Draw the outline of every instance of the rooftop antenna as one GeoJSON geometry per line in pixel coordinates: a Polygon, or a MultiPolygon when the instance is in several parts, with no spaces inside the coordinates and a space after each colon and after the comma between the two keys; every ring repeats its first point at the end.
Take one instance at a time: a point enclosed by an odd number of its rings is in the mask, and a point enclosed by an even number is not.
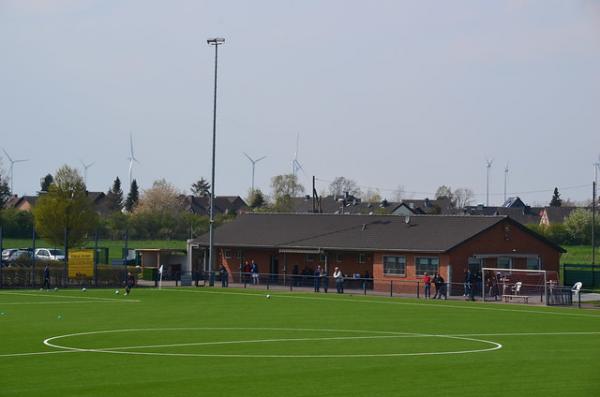
{"type": "Polygon", "coordinates": [[[304,170],[302,166],[298,160],[299,140],[299,133],[297,133],[296,150],[294,154],[294,157],[292,161],[292,173],[295,177],[300,169],[304,172],[304,170]]]}
{"type": "Polygon", "coordinates": [[[493,163],[493,159],[487,159],[486,162],[486,206],[489,207],[489,183],[490,171],[493,163]]]}
{"type": "Polygon", "coordinates": [[[507,183],[509,170],[508,163],[507,163],[504,170],[504,202],[506,202],[507,198],[507,183]]]}
{"type": "Polygon", "coordinates": [[[132,179],[133,171],[133,163],[135,162],[139,164],[140,164],[136,157],[135,158],[134,151],[132,134],[130,131],[130,156],[128,157],[129,163],[129,186],[131,186],[133,178],[132,179]]]}
{"type": "Polygon", "coordinates": [[[243,152],[243,153],[249,160],[252,164],[252,184],[251,191],[254,192],[255,168],[256,163],[266,158],[268,156],[263,156],[257,159],[252,159],[247,153],[243,152]]]}
{"type": "Polygon", "coordinates": [[[13,180],[14,180],[13,176],[13,172],[14,164],[16,163],[28,161],[28,159],[19,159],[13,160],[11,156],[7,153],[5,149],[3,148],[2,150],[8,159],[10,163],[10,170],[9,168],[10,176],[10,188],[11,194],[14,194],[13,185],[13,180]]]}
{"type": "Polygon", "coordinates": [[[89,168],[95,164],[95,162],[90,162],[92,163],[86,164],[82,161],[84,160],[80,160],[81,163],[84,169],[84,183],[86,186],[86,190],[87,188],[87,174],[88,168],[89,168]]]}

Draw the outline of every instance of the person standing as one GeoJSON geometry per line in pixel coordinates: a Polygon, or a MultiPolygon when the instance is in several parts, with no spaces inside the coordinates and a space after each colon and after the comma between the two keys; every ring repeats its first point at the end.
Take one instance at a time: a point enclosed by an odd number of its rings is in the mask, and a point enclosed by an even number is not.
{"type": "Polygon", "coordinates": [[[228,274],[227,269],[223,266],[225,265],[221,265],[220,269],[219,269],[222,287],[223,288],[229,287],[228,286],[228,274]]]}
{"type": "Polygon", "coordinates": [[[321,271],[321,276],[322,280],[321,284],[325,293],[329,292],[328,291],[328,282],[329,282],[328,278],[328,274],[325,266],[321,271]]]}
{"type": "Polygon", "coordinates": [[[259,270],[258,266],[253,259],[251,262],[251,269],[252,281],[253,285],[258,285],[259,283],[259,270]]]}
{"type": "Polygon", "coordinates": [[[471,290],[471,283],[472,275],[469,268],[466,268],[464,274],[464,295],[465,297],[470,296],[471,290]]]}
{"type": "Polygon", "coordinates": [[[439,279],[440,277],[439,273],[436,272],[433,278],[433,283],[435,287],[435,291],[434,296],[432,299],[438,299],[438,298],[440,294],[440,283],[439,279]]]}
{"type": "Polygon", "coordinates": [[[251,267],[248,261],[246,260],[244,265],[243,268],[243,279],[245,283],[251,282],[250,281],[251,267]]]}
{"type": "Polygon", "coordinates": [[[340,267],[335,267],[334,271],[333,276],[335,280],[337,293],[343,293],[343,289],[344,277],[342,271],[338,268],[340,267]]]}
{"type": "Polygon", "coordinates": [[[431,285],[431,278],[426,271],[424,274],[423,280],[424,282],[424,293],[425,299],[430,299],[431,285]]]}
{"type": "Polygon", "coordinates": [[[437,279],[438,280],[436,284],[436,292],[438,295],[438,299],[442,299],[442,296],[446,301],[447,299],[447,287],[444,279],[441,274],[438,274],[437,279]]]}
{"type": "Polygon", "coordinates": [[[314,279],[314,292],[320,292],[320,285],[321,279],[320,281],[321,273],[321,269],[320,265],[317,265],[313,275],[314,279]]]}
{"type": "Polygon", "coordinates": [[[48,264],[46,264],[43,271],[43,277],[44,279],[43,284],[43,288],[49,290],[50,288],[49,279],[50,281],[50,273],[48,264]]]}
{"type": "Polygon", "coordinates": [[[135,278],[131,272],[128,272],[127,276],[125,292],[125,295],[128,295],[135,284],[135,278]]]}

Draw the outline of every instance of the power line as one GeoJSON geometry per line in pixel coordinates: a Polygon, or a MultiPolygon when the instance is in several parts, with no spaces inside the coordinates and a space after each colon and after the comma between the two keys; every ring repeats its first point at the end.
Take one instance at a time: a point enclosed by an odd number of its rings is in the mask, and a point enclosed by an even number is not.
{"type": "MultiPolygon", "coordinates": [[[[553,188],[527,191],[511,192],[506,194],[513,196],[518,195],[553,192],[555,187],[551,187],[553,188]]],[[[362,189],[373,190],[387,192],[396,192],[399,190],[398,188],[394,189],[370,186],[362,185],[356,185],[362,189]]],[[[589,188],[589,184],[580,184],[582,185],[562,186],[564,187],[558,186],[559,191],[582,189],[585,188],[589,188]]],[[[403,193],[424,195],[427,196],[434,196],[436,192],[428,192],[416,191],[402,190],[403,193]]],[[[330,184],[334,181],[332,181],[319,178],[315,178],[316,181],[322,182],[330,184]]],[[[503,196],[505,193],[488,193],[492,196],[503,196]]],[[[473,196],[486,196],[486,193],[475,193],[474,191],[473,196]]]]}

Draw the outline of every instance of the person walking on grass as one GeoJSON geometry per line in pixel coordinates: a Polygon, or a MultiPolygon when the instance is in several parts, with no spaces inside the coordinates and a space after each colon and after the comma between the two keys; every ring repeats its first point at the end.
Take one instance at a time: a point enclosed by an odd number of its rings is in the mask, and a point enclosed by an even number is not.
{"type": "Polygon", "coordinates": [[[125,295],[128,295],[135,284],[135,278],[131,272],[128,272],[126,282],[125,295]]]}
{"type": "Polygon", "coordinates": [[[43,271],[43,277],[44,279],[43,284],[43,288],[49,290],[50,288],[50,283],[49,285],[50,277],[50,273],[48,264],[46,264],[43,271]]]}

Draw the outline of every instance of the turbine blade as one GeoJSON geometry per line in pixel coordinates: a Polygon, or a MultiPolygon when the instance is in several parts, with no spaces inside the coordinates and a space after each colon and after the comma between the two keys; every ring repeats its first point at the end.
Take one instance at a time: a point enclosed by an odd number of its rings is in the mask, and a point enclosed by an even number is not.
{"type": "Polygon", "coordinates": [[[13,161],[9,154],[8,154],[4,148],[2,150],[9,160],[9,162],[11,162],[12,164],[13,161]]]}
{"type": "Polygon", "coordinates": [[[260,161],[266,158],[268,156],[263,156],[258,159],[254,161],[256,162],[260,161]]]}
{"type": "Polygon", "coordinates": [[[243,152],[243,153],[250,161],[254,163],[254,161],[247,153],[243,152]]]}

